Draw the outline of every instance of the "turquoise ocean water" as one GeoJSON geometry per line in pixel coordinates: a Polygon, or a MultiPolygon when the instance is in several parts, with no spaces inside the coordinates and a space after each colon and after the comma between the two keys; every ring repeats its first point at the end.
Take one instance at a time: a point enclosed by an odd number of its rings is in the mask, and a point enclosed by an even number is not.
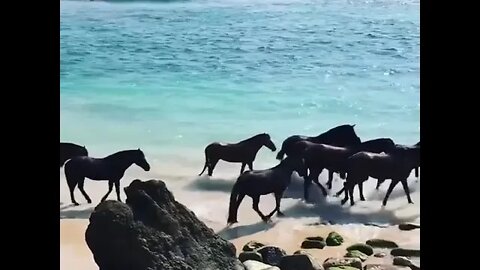
{"type": "MultiPolygon", "coordinates": [[[[152,166],[152,171],[148,174],[132,168],[134,177],[148,178],[159,177],[168,181],[177,177],[192,181],[204,165],[204,147],[212,141],[236,142],[262,132],[269,132],[278,148],[286,137],[295,134],[316,135],[340,124],[356,124],[355,129],[362,140],[391,136],[397,143],[412,144],[419,140],[420,80],[420,58],[419,1],[389,0],[194,0],[168,3],[150,2],[121,2],[60,1],[60,28],[61,140],[86,145],[92,156],[101,157],[123,149],[142,148],[152,166]]],[[[201,182],[197,188],[222,189],[223,195],[211,200],[211,205],[189,205],[198,213],[219,205],[226,207],[233,178],[237,176],[240,166],[219,163],[215,171],[229,181],[218,181],[220,186],[213,187],[210,181],[201,182]]],[[[276,164],[275,153],[262,149],[254,166],[258,169],[276,164]]],[[[377,211],[386,188],[378,194],[369,186],[367,200],[374,200],[373,211],[377,211]]],[[[87,182],[87,192],[96,186],[99,200],[106,190],[106,183],[87,182]]],[[[68,189],[61,179],[62,200],[69,204],[68,189]]],[[[397,187],[396,195],[402,204],[407,203],[401,189],[397,187]]],[[[221,209],[218,223],[224,224],[225,209],[221,209]]],[[[412,183],[412,192],[419,191],[419,185],[412,183]]],[[[185,198],[199,195],[177,193],[185,198]]],[[[301,182],[296,195],[301,198],[301,182]]],[[[77,189],[77,200],[84,201],[77,189]]]]}

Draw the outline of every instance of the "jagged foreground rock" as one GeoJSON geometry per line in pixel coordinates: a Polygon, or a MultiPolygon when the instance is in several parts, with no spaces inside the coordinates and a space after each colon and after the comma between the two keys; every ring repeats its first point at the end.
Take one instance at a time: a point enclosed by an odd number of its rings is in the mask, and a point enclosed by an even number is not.
{"type": "Polygon", "coordinates": [[[199,269],[210,270],[245,269],[236,256],[236,250],[232,244],[218,236],[183,205],[177,202],[163,181],[155,180],[146,181],[134,180],[125,190],[127,197],[127,204],[114,201],[107,201],[99,204],[90,217],[90,223],[86,232],[86,241],[100,270],[182,270],[199,269]]]}

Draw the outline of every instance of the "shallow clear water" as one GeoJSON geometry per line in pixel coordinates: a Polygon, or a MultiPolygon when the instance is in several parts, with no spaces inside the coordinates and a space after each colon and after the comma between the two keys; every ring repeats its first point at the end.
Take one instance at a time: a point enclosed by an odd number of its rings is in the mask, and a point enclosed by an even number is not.
{"type": "MultiPolygon", "coordinates": [[[[75,1],[61,1],[61,52],[61,139],[86,145],[92,156],[104,156],[120,150],[142,147],[153,167],[150,175],[133,168],[130,174],[140,178],[160,176],[167,180],[194,178],[203,166],[204,159],[203,148],[212,141],[236,142],[262,132],[269,132],[278,148],[287,136],[295,134],[316,135],[338,125],[346,123],[356,124],[355,129],[362,140],[389,136],[398,143],[413,144],[419,140],[419,1],[384,0],[380,1],[272,0],[264,1],[242,0],[200,0],[165,3],[122,3],[75,1]]],[[[263,168],[276,164],[275,153],[261,149],[255,168],[263,168]]],[[[218,175],[232,180],[238,174],[239,166],[219,162],[218,175]]],[[[66,187],[62,185],[61,192],[68,193],[66,187]]]]}

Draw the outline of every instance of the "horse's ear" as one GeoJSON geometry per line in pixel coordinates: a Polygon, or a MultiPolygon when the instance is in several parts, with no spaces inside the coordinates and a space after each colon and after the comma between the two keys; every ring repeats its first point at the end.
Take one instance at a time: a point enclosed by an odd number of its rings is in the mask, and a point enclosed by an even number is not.
{"type": "Polygon", "coordinates": [[[350,125],[352,126],[352,128],[356,126],[356,124],[350,125]]]}
{"type": "Polygon", "coordinates": [[[139,147],[137,150],[140,151],[141,151],[139,147]]]}

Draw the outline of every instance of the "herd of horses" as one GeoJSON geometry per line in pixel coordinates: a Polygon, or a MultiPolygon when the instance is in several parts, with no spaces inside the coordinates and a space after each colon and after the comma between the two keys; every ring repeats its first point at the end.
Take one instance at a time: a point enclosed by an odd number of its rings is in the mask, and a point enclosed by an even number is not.
{"type": "MultiPolygon", "coordinates": [[[[253,170],[253,163],[259,150],[264,146],[275,152],[277,149],[269,134],[262,133],[237,143],[224,144],[216,142],[208,145],[205,149],[205,163],[201,175],[206,171],[211,177],[217,164],[221,160],[233,163],[241,163],[240,174],[231,191],[227,223],[237,223],[237,213],[244,196],[252,197],[253,208],[264,221],[268,221],[275,213],[281,217],[280,203],[284,192],[290,183],[293,172],[304,178],[304,199],[309,201],[309,188],[313,181],[327,197],[327,190],[319,181],[319,176],[324,169],[328,170],[327,188],[332,189],[333,174],[337,173],[344,182],[343,187],[335,196],[343,194],[342,205],[350,199],[350,204],[354,205],[353,191],[355,186],[359,188],[360,200],[364,201],[363,184],[369,177],[377,179],[377,190],[385,180],[391,179],[391,183],[381,205],[386,206],[389,197],[395,186],[401,182],[409,203],[414,203],[411,199],[407,179],[413,169],[419,177],[420,157],[420,142],[413,145],[405,145],[395,144],[391,138],[380,138],[362,142],[355,132],[354,125],[345,124],[335,127],[315,137],[297,135],[291,136],[284,140],[276,158],[281,162],[272,168],[261,170],[253,170]],[[275,209],[266,216],[259,209],[260,196],[272,193],[275,197],[276,203],[275,209]],[[249,169],[245,171],[247,164],[249,169]]],[[[128,168],[134,163],[148,172],[150,167],[141,149],[121,151],[104,158],[89,157],[86,147],[71,143],[60,142],[60,168],[65,164],[65,174],[72,203],[78,205],[74,197],[74,190],[77,185],[87,202],[91,201],[84,189],[84,178],[100,181],[108,181],[109,188],[102,201],[106,199],[115,185],[118,200],[120,200],[119,182],[128,168]]]]}

